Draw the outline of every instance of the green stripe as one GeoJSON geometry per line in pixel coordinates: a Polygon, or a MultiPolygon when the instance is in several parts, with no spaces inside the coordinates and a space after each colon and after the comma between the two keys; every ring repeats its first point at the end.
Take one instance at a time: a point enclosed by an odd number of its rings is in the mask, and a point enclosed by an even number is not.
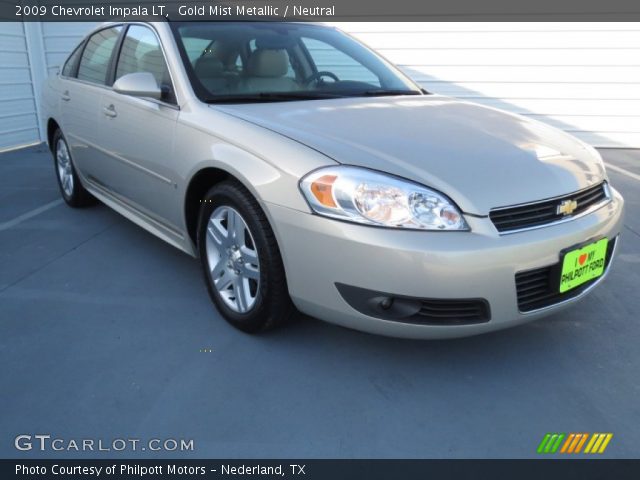
{"type": "Polygon", "coordinates": [[[562,433],[560,434],[559,434],[557,439],[551,450],[551,453],[556,453],[556,452],[560,446],[560,445],[562,441],[565,437],[565,435],[566,434],[562,433]]]}
{"type": "Polygon", "coordinates": [[[544,448],[551,435],[550,433],[547,433],[541,442],[538,447],[537,452],[538,453],[540,454],[544,452],[544,448]]]}
{"type": "Polygon", "coordinates": [[[551,453],[550,450],[558,436],[559,435],[554,433],[549,440],[546,445],[544,451],[544,453],[551,453]]]}

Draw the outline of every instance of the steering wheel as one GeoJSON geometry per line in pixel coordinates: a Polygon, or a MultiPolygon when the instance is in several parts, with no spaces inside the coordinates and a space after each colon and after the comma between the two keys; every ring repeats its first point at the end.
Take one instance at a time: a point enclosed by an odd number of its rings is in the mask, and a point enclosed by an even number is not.
{"type": "Polygon", "coordinates": [[[313,81],[320,83],[321,77],[328,77],[332,78],[336,82],[340,82],[339,78],[333,73],[329,71],[319,71],[314,73],[304,80],[304,85],[309,86],[313,81]]]}

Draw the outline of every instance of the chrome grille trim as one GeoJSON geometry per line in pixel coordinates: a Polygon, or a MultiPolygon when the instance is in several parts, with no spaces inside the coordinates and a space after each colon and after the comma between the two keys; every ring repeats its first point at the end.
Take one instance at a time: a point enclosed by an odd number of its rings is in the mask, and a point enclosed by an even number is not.
{"type": "MultiPolygon", "coordinates": [[[[597,210],[610,203],[612,196],[607,182],[606,181],[599,184],[568,194],[533,202],[524,203],[510,206],[491,209],[489,217],[497,231],[501,235],[508,235],[552,226],[561,224],[581,218],[597,210]],[[594,194],[603,192],[604,196],[602,200],[590,205],[585,209],[574,215],[559,216],[557,213],[542,213],[538,215],[548,215],[550,217],[548,222],[533,225],[514,228],[507,228],[501,230],[494,220],[494,214],[498,214],[505,213],[509,211],[529,207],[539,206],[539,210],[548,209],[552,207],[554,202],[559,202],[563,200],[572,199],[583,194],[594,190],[594,194]],[[597,187],[601,187],[599,191],[597,187]]],[[[591,194],[588,198],[593,197],[591,194]]]]}

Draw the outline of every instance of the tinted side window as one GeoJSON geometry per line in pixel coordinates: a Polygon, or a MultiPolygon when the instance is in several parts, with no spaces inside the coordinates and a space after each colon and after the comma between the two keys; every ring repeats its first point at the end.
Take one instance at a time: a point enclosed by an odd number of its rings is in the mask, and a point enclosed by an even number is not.
{"type": "Polygon", "coordinates": [[[78,71],[77,78],[83,80],[103,85],[105,85],[107,73],[111,56],[122,27],[118,26],[99,31],[90,37],[82,54],[78,71]]]}
{"type": "Polygon", "coordinates": [[[69,57],[64,66],[62,72],[63,76],[71,77],[75,77],[76,68],[79,61],[82,50],[82,44],[77,47],[69,57]]]}
{"type": "Polygon", "coordinates": [[[342,51],[326,43],[319,40],[308,38],[301,38],[308,51],[318,71],[326,71],[334,73],[342,81],[350,81],[365,82],[380,87],[380,80],[375,74],[361,63],[342,51]]]}
{"type": "Polygon", "coordinates": [[[132,25],[128,30],[121,50],[116,71],[116,80],[122,76],[127,74],[141,72],[148,72],[153,74],[157,81],[159,86],[169,84],[170,80],[167,66],[160,45],[156,36],[149,28],[138,25],[132,25]]]}
{"type": "Polygon", "coordinates": [[[150,28],[139,25],[131,25],[127,31],[120,53],[116,70],[116,80],[126,74],[141,72],[147,72],[153,74],[158,85],[163,91],[163,100],[173,103],[172,85],[167,65],[159,42],[155,34],[150,28]]]}

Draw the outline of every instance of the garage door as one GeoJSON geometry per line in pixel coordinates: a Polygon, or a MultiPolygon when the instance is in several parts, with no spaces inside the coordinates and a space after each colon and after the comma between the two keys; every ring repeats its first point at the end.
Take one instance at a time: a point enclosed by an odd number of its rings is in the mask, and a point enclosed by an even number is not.
{"type": "Polygon", "coordinates": [[[48,74],[53,73],[64,61],[69,53],[78,42],[96,23],[92,22],[36,23],[3,22],[0,26],[0,151],[43,141],[44,137],[39,125],[38,105],[42,84],[48,74]]]}
{"type": "MultiPolygon", "coordinates": [[[[378,50],[428,90],[500,108],[547,122],[600,147],[640,147],[640,25],[636,23],[515,23],[499,22],[458,23],[454,22],[418,23],[353,22],[336,24],[378,50]]],[[[76,43],[96,23],[3,23],[0,28],[0,149],[37,141],[40,137],[35,103],[43,77],[58,67],[76,43]]]]}
{"type": "Polygon", "coordinates": [[[516,23],[502,22],[376,23],[335,23],[376,49],[430,91],[496,107],[541,120],[571,133],[596,146],[605,147],[640,147],[640,23],[516,23]]]}
{"type": "Polygon", "coordinates": [[[15,146],[38,142],[40,138],[35,98],[26,37],[23,23],[3,23],[0,28],[0,150],[15,146]]]}

